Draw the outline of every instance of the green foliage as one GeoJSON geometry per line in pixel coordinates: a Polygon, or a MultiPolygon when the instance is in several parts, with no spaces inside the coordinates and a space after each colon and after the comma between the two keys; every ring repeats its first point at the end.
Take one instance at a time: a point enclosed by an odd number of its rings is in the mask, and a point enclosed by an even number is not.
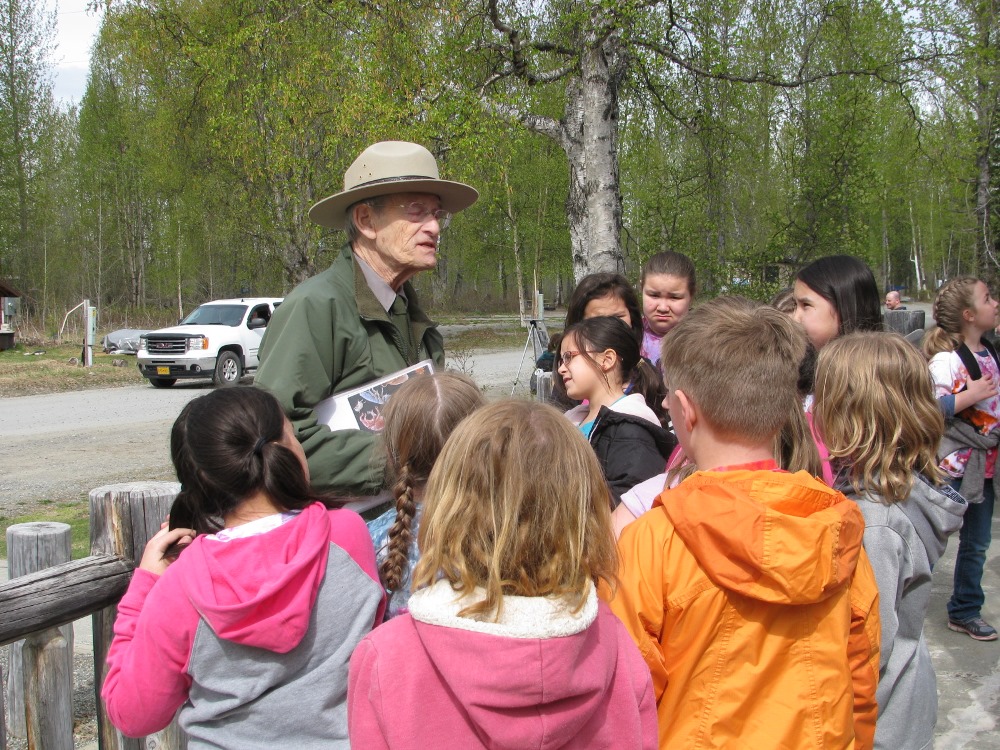
{"type": "MultiPolygon", "coordinates": [[[[0,275],[26,290],[25,311],[47,329],[57,328],[66,310],[87,296],[104,308],[162,311],[173,318],[206,299],[239,294],[280,294],[328,264],[344,236],[309,224],[308,206],[341,188],[343,171],[364,147],[380,139],[416,140],[433,150],[445,176],[475,185],[482,199],[456,219],[442,240],[439,268],[415,279],[432,308],[516,310],[516,290],[539,284],[549,300],[565,293],[573,273],[568,195],[575,168],[562,145],[521,126],[527,114],[565,128],[573,120],[571,88],[580,84],[580,50],[600,48],[619,77],[605,114],[618,118],[616,139],[626,270],[634,279],[644,259],[667,247],[692,256],[706,292],[741,290],[765,299],[800,263],[822,254],[847,252],[867,259],[883,283],[928,289],[955,272],[973,270],[990,258],[987,228],[997,224],[997,205],[976,206],[984,153],[994,196],[999,192],[997,40],[983,4],[924,1],[902,8],[866,0],[835,4],[783,0],[652,2],[641,0],[501,0],[496,9],[508,32],[494,27],[488,0],[415,0],[411,2],[235,0],[221,4],[185,0],[115,0],[108,5],[80,111],[54,108],[44,82],[44,54],[31,61],[30,157],[21,180],[10,135],[15,101],[0,88],[0,275]]],[[[42,51],[48,23],[29,0],[6,5],[35,20],[26,35],[42,51]]]]}

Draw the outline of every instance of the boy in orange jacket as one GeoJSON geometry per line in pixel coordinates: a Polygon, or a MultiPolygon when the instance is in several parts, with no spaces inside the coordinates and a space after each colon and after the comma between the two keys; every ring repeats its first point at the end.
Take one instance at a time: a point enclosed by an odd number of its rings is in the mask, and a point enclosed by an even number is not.
{"type": "Polygon", "coordinates": [[[774,460],[774,442],[796,395],[797,366],[805,351],[805,332],[787,314],[738,298],[718,298],[695,309],[664,338],[661,363],[669,393],[665,402],[682,449],[700,470],[658,498],[652,509],[624,529],[619,542],[623,568],[611,605],[633,637],[650,668],[657,700],[661,748],[872,748],[877,710],[875,699],[879,661],[878,593],[874,575],[862,548],[864,521],[856,504],[804,472],[792,474],[779,470],[774,460]]]}

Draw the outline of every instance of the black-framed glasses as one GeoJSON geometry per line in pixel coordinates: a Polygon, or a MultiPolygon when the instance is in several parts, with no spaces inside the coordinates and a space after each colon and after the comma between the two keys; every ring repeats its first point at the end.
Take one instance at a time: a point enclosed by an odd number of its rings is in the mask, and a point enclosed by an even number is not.
{"type": "Polygon", "coordinates": [[[443,230],[449,226],[453,214],[447,210],[441,209],[434,209],[427,207],[424,203],[417,201],[406,204],[388,204],[402,209],[407,219],[412,222],[417,223],[422,223],[433,217],[439,224],[440,229],[443,230]]]}

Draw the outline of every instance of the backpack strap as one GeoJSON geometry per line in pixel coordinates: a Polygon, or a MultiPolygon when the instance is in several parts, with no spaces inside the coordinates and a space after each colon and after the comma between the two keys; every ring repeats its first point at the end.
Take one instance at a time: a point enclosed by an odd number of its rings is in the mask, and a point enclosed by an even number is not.
{"type": "MultiPolygon", "coordinates": [[[[969,374],[971,380],[978,380],[982,378],[982,372],[978,362],[975,356],[964,342],[955,350],[969,374]]],[[[984,337],[980,341],[980,345],[990,354],[1000,371],[1000,356],[993,344],[984,337]]]]}
{"type": "MultiPolygon", "coordinates": [[[[982,378],[982,374],[981,369],[976,358],[967,345],[964,342],[955,350],[965,368],[969,374],[971,380],[978,380],[982,378]]],[[[965,390],[968,386],[964,386],[961,390],[965,390]]]]}

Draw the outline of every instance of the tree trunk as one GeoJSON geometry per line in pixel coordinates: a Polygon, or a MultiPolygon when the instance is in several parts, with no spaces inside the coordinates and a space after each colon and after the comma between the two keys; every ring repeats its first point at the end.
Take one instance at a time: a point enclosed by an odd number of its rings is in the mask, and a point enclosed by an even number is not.
{"type": "Polygon", "coordinates": [[[622,202],[619,187],[619,167],[617,151],[619,107],[618,90],[623,76],[624,61],[616,33],[602,40],[585,44],[580,54],[580,73],[567,82],[564,117],[559,123],[529,114],[519,118],[526,127],[555,141],[566,153],[570,169],[569,192],[566,204],[575,277],[576,282],[594,272],[624,272],[624,263],[621,245],[622,202]]]}

